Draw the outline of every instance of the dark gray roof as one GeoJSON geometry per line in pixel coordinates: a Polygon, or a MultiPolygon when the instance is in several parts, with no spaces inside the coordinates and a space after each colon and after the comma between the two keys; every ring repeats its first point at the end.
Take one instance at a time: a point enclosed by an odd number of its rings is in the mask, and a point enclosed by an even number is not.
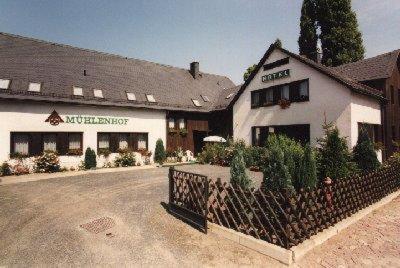
{"type": "Polygon", "coordinates": [[[127,58],[115,55],[77,48],[9,34],[0,33],[0,79],[11,79],[10,90],[0,90],[0,98],[15,99],[28,99],[42,101],[74,103],[81,104],[138,107],[157,109],[208,112],[217,107],[227,106],[229,102],[220,100],[226,89],[234,87],[234,83],[227,77],[199,72],[199,77],[195,80],[188,70],[136,59],[127,58]],[[42,89],[40,93],[27,92],[29,82],[42,82],[42,89]],[[73,86],[83,87],[84,97],[73,96],[72,91],[73,86]],[[93,89],[99,89],[103,91],[104,99],[94,98],[93,89]],[[126,92],[134,92],[138,101],[127,101],[126,92]],[[146,101],[145,94],[152,94],[157,102],[152,104],[146,101]],[[200,101],[202,107],[193,106],[192,98],[200,101]],[[200,95],[207,95],[211,102],[204,102],[200,95]],[[86,69],[87,76],[83,76],[86,69]]]}
{"type": "Polygon", "coordinates": [[[357,81],[365,81],[379,79],[385,79],[392,76],[395,67],[400,53],[400,49],[390,52],[386,53],[370,58],[362,60],[352,63],[342,65],[332,68],[334,70],[340,73],[357,81]]]}
{"type": "Polygon", "coordinates": [[[221,93],[214,107],[215,110],[222,110],[226,108],[230,104],[237,94],[242,86],[243,85],[239,85],[234,87],[225,89],[226,90],[221,91],[221,93]]]}

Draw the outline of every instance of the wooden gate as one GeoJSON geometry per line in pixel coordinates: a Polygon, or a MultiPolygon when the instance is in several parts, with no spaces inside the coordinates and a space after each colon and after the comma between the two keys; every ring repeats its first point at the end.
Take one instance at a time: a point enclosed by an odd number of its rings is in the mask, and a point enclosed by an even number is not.
{"type": "Polygon", "coordinates": [[[169,170],[169,212],[192,224],[201,229],[207,234],[208,196],[209,198],[209,183],[207,177],[202,175],[177,170],[172,167],[169,170]]]}

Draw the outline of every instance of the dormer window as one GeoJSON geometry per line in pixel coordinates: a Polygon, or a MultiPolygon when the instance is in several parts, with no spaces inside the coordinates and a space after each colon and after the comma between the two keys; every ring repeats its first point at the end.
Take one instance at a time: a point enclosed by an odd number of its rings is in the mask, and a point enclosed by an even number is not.
{"type": "Polygon", "coordinates": [[[207,95],[201,95],[202,98],[204,102],[210,102],[210,101],[207,95]]]}
{"type": "Polygon", "coordinates": [[[74,86],[73,89],[73,95],[76,96],[83,96],[83,89],[80,87],[78,87],[74,86]]]}
{"type": "Polygon", "coordinates": [[[146,98],[148,102],[154,102],[152,103],[156,102],[156,101],[153,95],[150,95],[146,94],[146,98]]]}
{"type": "Polygon", "coordinates": [[[0,89],[9,89],[10,83],[10,79],[0,79],[0,89]]]}
{"type": "Polygon", "coordinates": [[[130,101],[136,101],[136,97],[134,93],[128,92],[125,94],[127,95],[127,99],[130,101]]]}
{"type": "Polygon", "coordinates": [[[225,99],[229,99],[235,94],[231,93],[225,97],[227,98],[225,99]]]}
{"type": "Polygon", "coordinates": [[[200,102],[196,99],[192,99],[193,104],[197,107],[201,107],[202,106],[200,102]]]}
{"type": "Polygon", "coordinates": [[[104,98],[102,90],[98,89],[94,89],[93,92],[94,92],[94,96],[97,98],[104,98]]]}
{"type": "Polygon", "coordinates": [[[41,83],[35,83],[31,82],[30,84],[29,82],[29,86],[28,91],[33,92],[40,92],[41,90],[41,83]]]}

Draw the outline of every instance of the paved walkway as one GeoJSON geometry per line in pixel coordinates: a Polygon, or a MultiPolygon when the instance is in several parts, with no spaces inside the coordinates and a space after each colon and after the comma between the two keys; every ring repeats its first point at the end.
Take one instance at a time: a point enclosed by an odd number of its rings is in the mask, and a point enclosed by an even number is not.
{"type": "Polygon", "coordinates": [[[358,222],[349,227],[327,241],[319,247],[316,248],[305,256],[297,265],[304,268],[313,267],[400,267],[400,197],[398,197],[390,203],[368,215],[358,222]]]}

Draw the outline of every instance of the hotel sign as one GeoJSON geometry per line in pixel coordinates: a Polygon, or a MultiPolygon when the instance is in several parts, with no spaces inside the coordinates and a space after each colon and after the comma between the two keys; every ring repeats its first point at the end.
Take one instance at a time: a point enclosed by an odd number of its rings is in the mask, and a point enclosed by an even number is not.
{"type": "Polygon", "coordinates": [[[274,80],[283,78],[291,76],[290,75],[290,70],[288,69],[286,70],[285,70],[270,74],[262,76],[262,82],[268,82],[274,80]]]}
{"type": "Polygon", "coordinates": [[[88,116],[77,115],[67,116],[66,115],[65,120],[61,118],[57,112],[53,111],[49,117],[45,120],[45,122],[49,122],[51,125],[56,126],[60,124],[60,123],[73,124],[92,124],[113,125],[127,125],[129,119],[125,118],[113,117],[88,116]]]}

